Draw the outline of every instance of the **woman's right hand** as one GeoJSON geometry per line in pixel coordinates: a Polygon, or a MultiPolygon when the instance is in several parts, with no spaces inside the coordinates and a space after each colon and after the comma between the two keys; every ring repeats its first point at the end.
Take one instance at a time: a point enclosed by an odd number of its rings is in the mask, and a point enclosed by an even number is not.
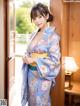
{"type": "Polygon", "coordinates": [[[24,55],[22,59],[23,59],[23,63],[30,64],[36,61],[35,60],[35,59],[28,56],[24,55]]]}
{"type": "Polygon", "coordinates": [[[25,54],[22,58],[23,63],[26,63],[26,56],[25,54]]]}

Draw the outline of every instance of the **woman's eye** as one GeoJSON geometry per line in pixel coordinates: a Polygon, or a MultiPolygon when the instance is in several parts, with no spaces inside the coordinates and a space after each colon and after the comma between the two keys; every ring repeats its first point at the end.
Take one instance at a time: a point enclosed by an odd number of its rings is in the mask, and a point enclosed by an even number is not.
{"type": "Polygon", "coordinates": [[[39,16],[39,18],[42,18],[42,16],[39,16]]]}

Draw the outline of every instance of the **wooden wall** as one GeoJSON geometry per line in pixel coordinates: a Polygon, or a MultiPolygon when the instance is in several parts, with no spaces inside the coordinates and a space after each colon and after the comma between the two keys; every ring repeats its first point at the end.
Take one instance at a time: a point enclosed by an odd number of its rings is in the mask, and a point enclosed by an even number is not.
{"type": "MultiPolygon", "coordinates": [[[[62,64],[61,63],[62,68],[61,66],[61,71],[57,79],[56,80],[57,83],[56,84],[55,88],[53,88],[51,93],[52,101],[52,106],[64,106],[64,77],[65,79],[64,71],[64,67],[63,67],[64,65],[63,60],[65,56],[73,56],[75,59],[79,67],[80,68],[80,3],[63,3],[63,0],[51,0],[50,3],[50,9],[51,11],[54,16],[54,20],[52,24],[54,26],[56,26],[56,29],[59,34],[60,34],[61,38],[61,52],[62,56],[61,60],[62,64]]],[[[73,78],[74,81],[80,81],[80,69],[78,71],[74,73],[73,78]]]]}
{"type": "MultiPolygon", "coordinates": [[[[69,56],[73,56],[75,59],[79,67],[80,68],[80,3],[71,3],[70,6],[70,11],[69,15],[70,13],[69,18],[69,56]]],[[[78,81],[80,81],[80,69],[78,71],[74,73],[73,78],[73,80],[78,81]]]]}

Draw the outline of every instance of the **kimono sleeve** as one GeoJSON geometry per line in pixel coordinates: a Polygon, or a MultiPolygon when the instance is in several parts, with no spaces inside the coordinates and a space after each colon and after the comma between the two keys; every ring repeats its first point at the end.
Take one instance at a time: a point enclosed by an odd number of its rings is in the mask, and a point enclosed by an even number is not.
{"type": "Polygon", "coordinates": [[[24,106],[25,106],[28,100],[28,65],[25,63],[23,63],[21,73],[22,73],[22,77],[21,88],[21,105],[24,106]]]}
{"type": "Polygon", "coordinates": [[[50,42],[49,40],[48,49],[48,57],[44,58],[37,58],[36,60],[38,71],[38,72],[40,76],[41,77],[48,80],[52,80],[57,77],[58,74],[60,70],[60,44],[59,46],[60,42],[59,44],[60,39],[59,35],[56,34],[52,36],[50,42]]]}

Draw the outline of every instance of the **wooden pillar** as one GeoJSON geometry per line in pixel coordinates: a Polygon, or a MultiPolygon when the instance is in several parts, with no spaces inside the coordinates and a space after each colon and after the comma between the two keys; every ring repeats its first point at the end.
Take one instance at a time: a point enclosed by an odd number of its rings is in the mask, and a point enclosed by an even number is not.
{"type": "MultiPolygon", "coordinates": [[[[62,101],[63,97],[63,94],[64,90],[62,88],[62,76],[61,78],[62,74],[62,69],[59,75],[56,79],[56,83],[55,87],[51,90],[51,94],[52,106],[63,106],[63,99],[62,101]]],[[[61,17],[62,9],[61,11],[62,4],[60,0],[56,1],[58,0],[51,0],[50,3],[50,9],[54,17],[54,21],[53,21],[52,25],[56,27],[57,32],[61,35],[61,17]]]]}
{"type": "Polygon", "coordinates": [[[65,55],[68,55],[68,40],[69,36],[68,38],[69,28],[68,29],[69,25],[69,21],[68,17],[69,13],[69,6],[64,4],[62,1],[63,0],[51,0],[50,3],[50,8],[52,15],[53,13],[54,19],[53,23],[51,23],[53,27],[54,26],[55,26],[57,31],[59,34],[61,38],[61,44],[60,42],[61,46],[61,70],[59,75],[56,79],[56,83],[55,87],[51,90],[52,106],[64,106],[64,81],[65,77],[64,72],[63,65],[62,61],[65,55]]]}

